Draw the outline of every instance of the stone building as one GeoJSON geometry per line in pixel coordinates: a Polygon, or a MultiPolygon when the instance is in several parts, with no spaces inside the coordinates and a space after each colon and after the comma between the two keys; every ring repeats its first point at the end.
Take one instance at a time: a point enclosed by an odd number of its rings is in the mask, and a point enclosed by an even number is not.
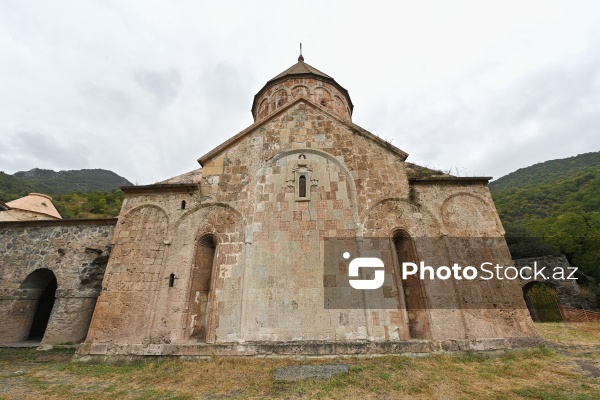
{"type": "Polygon", "coordinates": [[[0,343],[15,343],[27,341],[41,342],[42,346],[80,342],[85,339],[102,281],[111,246],[112,235],[116,219],[74,220],[49,219],[44,220],[0,221],[0,343]]]}
{"type": "MultiPolygon", "coordinates": [[[[77,351],[81,360],[109,356],[183,355],[204,356],[211,355],[412,353],[463,349],[492,350],[530,345],[538,340],[518,282],[401,279],[400,262],[426,260],[429,265],[446,266],[449,260],[471,265],[480,260],[493,260],[507,266],[512,263],[501,224],[487,186],[488,178],[450,176],[405,162],[408,154],[352,122],[353,105],[347,90],[329,76],[305,63],[301,55],[296,64],[272,79],[257,93],[252,104],[253,124],[198,159],[201,168],[153,185],[124,187],[125,199],[110,242],[100,241],[93,248],[101,257],[111,250],[86,341],[77,351]],[[378,254],[384,265],[384,282],[379,289],[358,291],[349,287],[348,256],[373,258],[373,239],[388,249],[378,254]]],[[[71,264],[80,276],[82,264],[95,262],[81,258],[71,264]]],[[[11,280],[13,290],[18,290],[26,272],[11,280]]],[[[362,279],[374,279],[361,267],[362,279]]],[[[74,272],[67,282],[78,283],[74,272]]]]}
{"type": "Polygon", "coordinates": [[[101,284],[110,248],[110,243],[116,219],[102,220],[63,220],[47,195],[36,193],[31,194],[7,203],[0,202],[0,343],[41,342],[41,346],[80,342],[85,339],[101,284]]]}
{"type": "Polygon", "coordinates": [[[439,175],[405,162],[408,154],[351,122],[353,105],[347,90],[329,76],[305,63],[301,55],[296,64],[267,82],[254,98],[252,109],[255,123],[198,159],[201,168],[154,185],[122,188],[126,195],[113,238],[113,248],[88,335],[79,355],[127,354],[131,355],[290,354],[332,354],[504,348],[536,342],[536,335],[518,284],[494,284],[481,282],[460,286],[455,282],[400,280],[396,264],[384,272],[392,283],[378,292],[386,307],[327,308],[324,298],[347,295],[347,282],[326,273],[324,241],[328,238],[386,238],[396,251],[387,262],[427,257],[432,264],[443,265],[449,257],[467,261],[474,250],[453,244],[448,237],[500,238],[502,245],[477,249],[477,257],[488,257],[510,264],[510,254],[502,237],[504,233],[487,186],[488,178],[463,178],[439,175]],[[463,305],[477,300],[477,308],[463,305]],[[433,239],[428,245],[418,238],[433,239]]]}
{"type": "Polygon", "coordinates": [[[12,201],[7,203],[0,202],[0,221],[19,221],[42,220],[56,220],[62,218],[52,203],[50,197],[46,195],[37,193],[30,193],[29,195],[12,201]]]}

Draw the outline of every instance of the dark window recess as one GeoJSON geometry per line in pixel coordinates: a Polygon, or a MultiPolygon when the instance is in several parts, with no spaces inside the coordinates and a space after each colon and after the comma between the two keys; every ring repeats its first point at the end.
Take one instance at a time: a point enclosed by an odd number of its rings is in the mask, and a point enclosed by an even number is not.
{"type": "Polygon", "coordinates": [[[181,208],[182,210],[186,208],[186,202],[184,199],[181,203],[181,208]]]}
{"type": "Polygon", "coordinates": [[[171,273],[169,277],[169,287],[174,287],[175,274],[173,273],[171,273]]]}
{"type": "Polygon", "coordinates": [[[303,175],[299,177],[299,190],[298,194],[300,198],[305,198],[307,195],[306,178],[307,177],[303,175]]]}

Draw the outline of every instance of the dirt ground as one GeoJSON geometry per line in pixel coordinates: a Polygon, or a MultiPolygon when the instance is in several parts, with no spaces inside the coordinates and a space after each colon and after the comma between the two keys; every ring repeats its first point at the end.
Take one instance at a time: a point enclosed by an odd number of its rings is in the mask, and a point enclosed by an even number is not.
{"type": "Polygon", "coordinates": [[[436,354],[425,357],[390,356],[367,358],[305,359],[214,358],[208,361],[165,358],[158,362],[133,365],[109,365],[70,363],[74,350],[70,348],[45,351],[23,348],[0,348],[0,399],[182,399],[269,398],[404,399],[600,399],[600,324],[543,323],[535,325],[546,343],[543,347],[492,355],[471,353],[455,354],[436,354]],[[348,364],[348,371],[325,380],[307,379],[290,382],[276,381],[273,374],[274,369],[294,365],[348,364]]]}

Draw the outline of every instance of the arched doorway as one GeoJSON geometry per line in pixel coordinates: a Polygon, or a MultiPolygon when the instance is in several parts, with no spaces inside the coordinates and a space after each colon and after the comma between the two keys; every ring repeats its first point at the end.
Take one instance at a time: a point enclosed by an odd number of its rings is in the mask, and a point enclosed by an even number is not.
{"type": "Polygon", "coordinates": [[[540,322],[557,322],[562,321],[562,316],[560,312],[558,299],[556,292],[552,286],[546,283],[536,282],[530,282],[523,287],[523,292],[524,298],[533,321],[540,322]]]}
{"type": "MultiPolygon", "coordinates": [[[[425,295],[421,280],[416,275],[410,275],[406,279],[402,279],[401,283],[408,316],[409,333],[411,339],[427,339],[431,336],[425,295]]],[[[401,266],[403,262],[417,262],[417,256],[415,247],[412,239],[408,233],[404,231],[396,231],[393,236],[393,242],[395,250],[398,267],[397,271],[401,271],[401,266]]]]}
{"type": "Polygon", "coordinates": [[[31,315],[31,322],[28,335],[26,340],[42,340],[46,331],[55,302],[56,297],[57,281],[53,271],[43,268],[34,271],[26,277],[21,285],[21,289],[25,289],[31,293],[31,299],[35,301],[31,315]]]}
{"type": "Polygon", "coordinates": [[[191,280],[189,300],[188,300],[190,315],[189,319],[190,337],[198,340],[202,342],[210,342],[214,340],[210,327],[209,308],[212,275],[217,247],[217,239],[211,234],[207,234],[200,237],[197,243],[194,261],[194,265],[191,272],[191,280]]]}

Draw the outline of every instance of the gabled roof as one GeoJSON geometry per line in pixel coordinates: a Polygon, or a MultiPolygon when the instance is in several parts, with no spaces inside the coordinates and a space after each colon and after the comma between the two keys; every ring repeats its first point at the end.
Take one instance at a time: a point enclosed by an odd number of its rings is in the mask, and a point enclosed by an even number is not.
{"type": "Polygon", "coordinates": [[[355,133],[360,135],[374,142],[384,148],[400,157],[403,161],[408,157],[407,153],[372,133],[349,121],[342,119],[327,109],[310,101],[304,97],[298,97],[297,99],[283,106],[260,121],[256,122],[199,158],[198,161],[201,166],[204,166],[206,162],[223,151],[227,149],[251,133],[298,103],[302,102],[314,108],[319,110],[328,116],[351,129],[355,133]]]}
{"type": "Polygon", "coordinates": [[[202,167],[197,169],[193,170],[177,176],[158,182],[158,184],[197,184],[201,182],[202,174],[202,167]]]}

